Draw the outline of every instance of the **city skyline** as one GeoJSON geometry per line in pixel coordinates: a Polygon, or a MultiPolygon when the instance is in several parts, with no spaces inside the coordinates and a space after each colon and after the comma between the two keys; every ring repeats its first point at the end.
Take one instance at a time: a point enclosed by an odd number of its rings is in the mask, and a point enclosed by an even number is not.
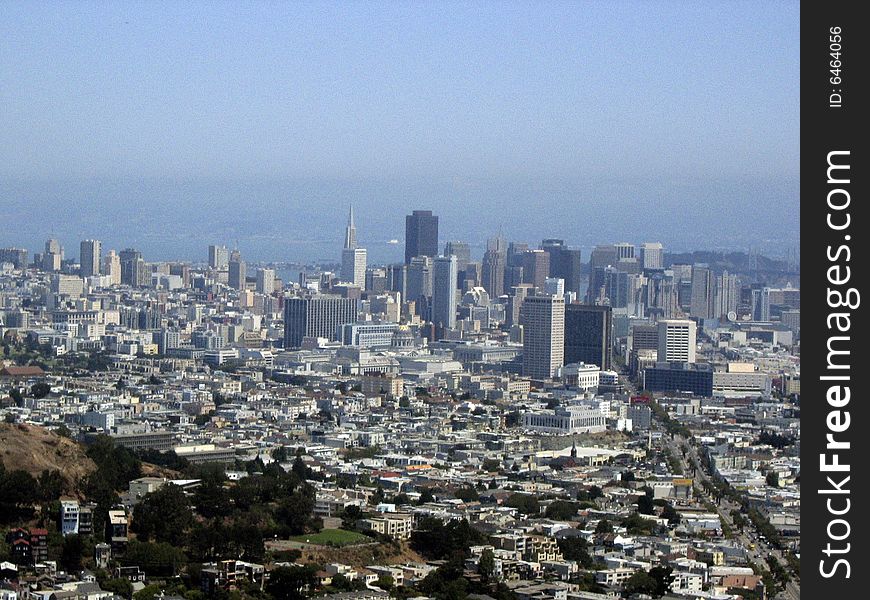
{"type": "Polygon", "coordinates": [[[726,7],[679,6],[666,3],[572,3],[539,7],[514,3],[499,11],[485,5],[345,7],[313,2],[293,9],[264,4],[213,11],[203,4],[164,4],[168,20],[137,5],[108,4],[100,8],[18,3],[0,7],[0,60],[7,118],[0,158],[0,201],[18,228],[5,234],[3,244],[35,247],[48,235],[88,239],[111,227],[119,238],[103,240],[111,246],[135,245],[156,258],[194,257],[192,243],[210,233],[239,243],[253,260],[322,260],[340,233],[329,226],[333,214],[354,203],[372,261],[393,261],[389,240],[403,238],[400,217],[408,204],[429,207],[442,217],[444,239],[486,238],[500,231],[511,239],[558,237],[581,249],[630,236],[639,230],[671,247],[723,249],[795,247],[799,244],[798,5],[733,3],[726,7]],[[775,39],[761,54],[750,40],[775,39]]]}

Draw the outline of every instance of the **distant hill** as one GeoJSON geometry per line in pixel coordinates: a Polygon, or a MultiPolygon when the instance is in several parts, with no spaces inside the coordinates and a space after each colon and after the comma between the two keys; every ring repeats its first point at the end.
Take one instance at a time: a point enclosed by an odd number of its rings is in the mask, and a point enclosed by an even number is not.
{"type": "Polygon", "coordinates": [[[71,493],[82,478],[96,470],[96,465],[85,453],[84,448],[74,441],[56,434],[41,427],[24,424],[14,424],[0,423],[0,461],[8,471],[22,469],[37,478],[44,470],[58,470],[67,482],[65,492],[71,493]]]}

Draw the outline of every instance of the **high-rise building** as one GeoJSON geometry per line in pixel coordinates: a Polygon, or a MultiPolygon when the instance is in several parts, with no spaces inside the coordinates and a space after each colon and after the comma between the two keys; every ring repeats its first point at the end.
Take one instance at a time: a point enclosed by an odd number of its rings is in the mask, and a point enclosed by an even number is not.
{"type": "Polygon", "coordinates": [[[406,216],[405,255],[405,263],[409,265],[414,257],[421,256],[434,257],[438,255],[438,218],[429,210],[414,210],[411,215],[406,216]]]}
{"type": "Polygon", "coordinates": [[[386,275],[387,279],[386,285],[388,290],[400,293],[400,300],[407,300],[407,285],[408,265],[402,264],[395,264],[387,267],[386,275]]]}
{"type": "Polygon", "coordinates": [[[581,282],[581,250],[568,248],[561,239],[546,239],[542,241],[541,248],[549,254],[550,260],[550,276],[564,279],[566,292],[579,293],[581,282]]]}
{"type": "Polygon", "coordinates": [[[662,244],[657,242],[648,242],[642,244],[640,248],[640,261],[643,269],[652,269],[656,270],[664,268],[664,252],[662,244]]]}
{"type": "Polygon", "coordinates": [[[89,277],[101,274],[101,242],[98,240],[85,240],[80,243],[80,272],[82,277],[89,277]]]}
{"type": "Polygon", "coordinates": [[[628,259],[635,259],[635,245],[626,242],[622,242],[614,245],[615,249],[616,249],[617,261],[620,261],[628,259]]]}
{"type": "Polygon", "coordinates": [[[354,220],[353,208],[351,205],[349,212],[348,223],[346,227],[344,244],[343,249],[353,249],[357,247],[356,230],[354,220]]]}
{"type": "Polygon", "coordinates": [[[491,297],[496,298],[505,292],[505,272],[507,265],[507,247],[504,238],[498,236],[487,241],[487,249],[483,257],[482,270],[482,282],[483,286],[491,297]]]}
{"type": "Polygon", "coordinates": [[[367,250],[363,248],[351,248],[342,250],[342,264],[340,276],[342,282],[351,283],[365,289],[365,283],[367,260],[367,250]]]}
{"type": "Polygon", "coordinates": [[[456,297],[456,286],[458,267],[458,261],[454,255],[435,257],[433,264],[433,274],[431,320],[437,327],[451,329],[455,327],[457,306],[456,297]]]}
{"type": "Polygon", "coordinates": [[[520,324],[520,312],[522,304],[527,297],[534,294],[534,287],[528,284],[520,284],[511,288],[511,293],[509,297],[506,315],[507,325],[511,326],[520,324]]]}
{"type": "Polygon", "coordinates": [[[523,372],[525,376],[535,378],[551,378],[564,363],[565,303],[563,298],[552,296],[528,296],[520,308],[520,321],[523,326],[523,372]]]}
{"type": "Polygon", "coordinates": [[[589,285],[587,289],[587,304],[594,304],[597,299],[601,298],[603,293],[602,289],[605,285],[604,278],[604,268],[617,265],[618,259],[617,248],[613,245],[599,245],[594,248],[590,255],[590,276],[589,285]]]}
{"type": "Polygon", "coordinates": [[[115,250],[110,250],[106,256],[103,259],[102,273],[110,278],[111,285],[121,285],[121,260],[115,250]]]}
{"type": "Polygon", "coordinates": [[[228,284],[230,288],[238,290],[244,289],[246,284],[246,264],[242,259],[238,249],[234,249],[230,255],[228,266],[228,284]]]}
{"type": "Polygon", "coordinates": [[[28,266],[28,250],[14,247],[8,247],[6,248],[0,248],[0,263],[5,262],[12,263],[15,269],[26,269],[28,266]]]}
{"type": "Polygon", "coordinates": [[[612,365],[612,309],[608,306],[595,306],[572,303],[565,305],[564,364],[581,363],[598,365],[602,370],[610,370],[612,365]]]}
{"type": "Polygon", "coordinates": [[[752,319],[756,321],[770,321],[771,317],[770,304],[770,288],[765,287],[761,288],[755,288],[751,290],[751,311],[752,319]]]}
{"type": "Polygon", "coordinates": [[[304,338],[309,337],[322,337],[333,341],[337,340],[340,326],[349,323],[356,323],[358,316],[358,302],[354,299],[323,295],[323,296],[285,298],[284,319],[285,324],[284,339],[285,348],[300,347],[304,338]]]}
{"type": "Polygon", "coordinates": [[[539,250],[529,250],[524,253],[522,265],[523,269],[523,282],[533,285],[540,291],[544,290],[546,281],[550,271],[550,259],[549,255],[546,251],[538,249],[539,250]]]}
{"type": "Polygon", "coordinates": [[[458,241],[448,241],[445,245],[444,256],[448,256],[452,255],[456,256],[457,262],[457,268],[460,272],[464,271],[471,260],[471,253],[469,243],[458,241]]]}
{"type": "Polygon", "coordinates": [[[59,242],[55,239],[50,239],[46,241],[43,256],[43,270],[48,271],[57,271],[61,269],[64,256],[64,252],[59,242]]]}
{"type": "Polygon", "coordinates": [[[209,247],[209,267],[216,270],[224,270],[228,269],[229,261],[229,252],[225,246],[211,245],[209,247]]]}
{"type": "Polygon", "coordinates": [[[145,263],[141,253],[134,249],[128,248],[121,251],[119,258],[120,262],[121,280],[121,284],[136,287],[143,286],[146,282],[145,263]]]}
{"type": "Polygon", "coordinates": [[[543,292],[548,295],[565,296],[565,281],[561,278],[549,277],[545,280],[545,284],[543,292]]]}
{"type": "Polygon", "coordinates": [[[407,300],[420,303],[421,299],[431,299],[432,293],[432,260],[427,256],[417,256],[412,259],[407,269],[407,281],[406,286],[407,300]]]}
{"type": "Polygon", "coordinates": [[[671,362],[694,363],[696,348],[696,325],[694,321],[688,320],[660,320],[658,324],[658,362],[671,362]]]}
{"type": "Polygon", "coordinates": [[[263,294],[270,295],[274,292],[275,280],[275,273],[274,269],[264,268],[259,268],[256,272],[256,292],[263,294]]]}
{"type": "Polygon", "coordinates": [[[724,272],[716,278],[716,296],[714,316],[718,318],[726,317],[731,311],[736,313],[739,299],[739,285],[737,276],[730,274],[726,271],[722,271],[724,272]]]}
{"type": "Polygon", "coordinates": [[[714,278],[712,269],[705,265],[694,265],[692,269],[691,284],[691,295],[690,314],[697,319],[707,319],[715,317],[714,313],[715,311],[714,303],[715,301],[714,278]]]}

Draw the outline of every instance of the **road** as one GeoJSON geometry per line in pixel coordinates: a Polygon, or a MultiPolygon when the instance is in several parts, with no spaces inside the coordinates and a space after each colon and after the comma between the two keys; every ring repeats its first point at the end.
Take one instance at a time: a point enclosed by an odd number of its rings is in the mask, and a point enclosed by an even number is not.
{"type": "MultiPolygon", "coordinates": [[[[732,510],[742,512],[742,507],[726,498],[721,499],[720,504],[716,504],[708,494],[705,499],[713,504],[722,521],[728,524],[742,545],[746,549],[750,561],[762,570],[770,570],[764,556],[772,556],[789,571],[788,562],[784,554],[779,550],[760,540],[751,524],[741,530],[736,527],[730,514],[732,510]],[[756,543],[756,550],[749,550],[751,543],[756,543]]],[[[678,460],[684,473],[688,474],[693,472],[690,463],[702,465],[695,444],[681,435],[675,435],[673,439],[669,439],[667,434],[660,429],[672,455],[678,460]],[[688,448],[687,456],[683,455],[682,447],[688,448]]],[[[775,598],[789,600],[800,600],[800,587],[792,575],[792,580],[787,583],[784,590],[778,594],[775,598]]],[[[627,377],[619,376],[630,395],[637,395],[637,389],[627,377]]],[[[694,472],[694,478],[702,482],[707,480],[712,484],[711,477],[701,468],[694,472]]],[[[703,488],[699,488],[703,494],[703,488]]]]}

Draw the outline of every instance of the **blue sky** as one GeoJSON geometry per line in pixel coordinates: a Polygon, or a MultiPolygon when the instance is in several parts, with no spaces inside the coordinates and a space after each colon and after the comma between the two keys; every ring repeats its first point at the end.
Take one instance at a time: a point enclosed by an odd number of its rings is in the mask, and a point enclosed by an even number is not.
{"type": "MultiPolygon", "coordinates": [[[[582,202],[604,202],[608,220],[640,190],[661,190],[638,200],[661,208],[665,217],[685,212],[700,201],[696,191],[681,197],[679,186],[698,185],[712,205],[736,202],[743,208],[722,212],[723,224],[736,232],[754,203],[774,204],[791,216],[784,228],[797,236],[799,137],[799,5],[795,2],[473,2],[469,3],[333,2],[123,2],[0,3],[0,180],[0,203],[29,197],[51,222],[51,205],[63,201],[64,181],[91,187],[99,205],[124,203],[127,193],[113,195],[106,179],[132,186],[144,180],[169,190],[174,182],[207,182],[190,196],[191,206],[238,209],[241,195],[215,193],[209,182],[276,182],[291,190],[325,181],[323,192],[302,200],[297,192],[247,199],[258,206],[322,202],[325,209],[341,212],[356,198],[364,205],[382,194],[400,224],[404,208],[442,208],[444,233],[474,234],[443,219],[468,213],[476,189],[488,209],[477,216],[483,229],[512,226],[491,217],[492,206],[526,211],[554,187],[568,191],[550,199],[558,211],[582,202]],[[775,190],[759,199],[757,189],[775,190]],[[612,193],[624,181],[624,194],[612,193]]],[[[371,226],[371,237],[390,237],[399,225],[371,226]]],[[[85,200],[71,200],[76,214],[97,210],[85,200]]],[[[365,241],[365,213],[359,214],[360,238],[365,241]]],[[[597,240],[564,235],[580,245],[597,240]]],[[[535,228],[529,240],[546,236],[535,228]]]]}

